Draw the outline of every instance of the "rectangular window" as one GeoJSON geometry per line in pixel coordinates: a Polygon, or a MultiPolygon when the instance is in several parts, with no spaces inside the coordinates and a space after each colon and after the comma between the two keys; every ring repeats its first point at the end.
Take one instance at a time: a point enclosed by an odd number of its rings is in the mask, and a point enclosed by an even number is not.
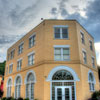
{"type": "Polygon", "coordinates": [[[6,67],[6,76],[8,73],[8,67],[6,67]]]}
{"type": "Polygon", "coordinates": [[[15,50],[12,50],[11,53],[11,59],[15,58],[14,57],[15,50]]]}
{"type": "Polygon", "coordinates": [[[13,70],[13,64],[10,64],[9,67],[9,74],[11,74],[13,70]]]}
{"type": "Polygon", "coordinates": [[[54,29],[54,33],[55,39],[67,39],[68,37],[68,27],[55,27],[54,29]]]}
{"type": "Polygon", "coordinates": [[[87,64],[87,58],[86,53],[87,52],[83,51],[83,56],[84,64],[87,64]]]}
{"type": "Polygon", "coordinates": [[[22,64],[22,59],[21,59],[17,61],[17,71],[21,70],[22,64]]]}
{"type": "Polygon", "coordinates": [[[23,47],[24,43],[21,43],[18,47],[18,54],[21,54],[23,51],[23,47]]]}
{"type": "Polygon", "coordinates": [[[33,53],[29,55],[28,58],[28,65],[33,65],[34,63],[34,53],[33,53]]]}
{"type": "Polygon", "coordinates": [[[81,32],[81,41],[84,45],[85,43],[84,34],[85,33],[81,32]]]}
{"type": "Polygon", "coordinates": [[[93,51],[93,46],[92,41],[89,41],[90,45],[90,50],[93,51]]]}
{"type": "Polygon", "coordinates": [[[9,52],[8,55],[7,59],[9,62],[10,56],[9,52]]]}
{"type": "Polygon", "coordinates": [[[30,48],[35,45],[35,41],[36,35],[34,35],[30,37],[29,40],[29,48],[30,48]]]}
{"type": "Polygon", "coordinates": [[[95,67],[95,59],[96,58],[92,57],[92,65],[94,69],[95,67]]]}
{"type": "Polygon", "coordinates": [[[66,60],[64,61],[69,60],[70,60],[70,55],[69,48],[61,48],[57,47],[59,48],[54,48],[55,55],[54,53],[55,60],[60,61],[66,60]]]}

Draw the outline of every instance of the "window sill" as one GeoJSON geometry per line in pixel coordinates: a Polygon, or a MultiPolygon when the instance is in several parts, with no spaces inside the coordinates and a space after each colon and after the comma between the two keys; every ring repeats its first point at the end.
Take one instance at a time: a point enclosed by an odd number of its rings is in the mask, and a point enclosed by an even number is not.
{"type": "Polygon", "coordinates": [[[53,61],[72,61],[70,59],[66,60],[56,60],[56,59],[53,61]]]}
{"type": "Polygon", "coordinates": [[[69,40],[69,38],[54,38],[54,40],[69,40]]]}

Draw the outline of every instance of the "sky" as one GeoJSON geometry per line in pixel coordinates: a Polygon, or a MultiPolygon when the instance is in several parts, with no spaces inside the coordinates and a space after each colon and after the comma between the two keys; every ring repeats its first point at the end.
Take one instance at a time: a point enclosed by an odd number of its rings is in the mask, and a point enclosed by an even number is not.
{"type": "Polygon", "coordinates": [[[17,41],[33,28],[41,22],[41,18],[46,19],[76,19],[89,33],[93,36],[95,41],[95,45],[97,60],[98,65],[100,65],[100,29],[99,31],[100,25],[100,0],[0,0],[0,62],[2,62],[7,59],[6,58],[7,49],[13,44],[17,41]]]}

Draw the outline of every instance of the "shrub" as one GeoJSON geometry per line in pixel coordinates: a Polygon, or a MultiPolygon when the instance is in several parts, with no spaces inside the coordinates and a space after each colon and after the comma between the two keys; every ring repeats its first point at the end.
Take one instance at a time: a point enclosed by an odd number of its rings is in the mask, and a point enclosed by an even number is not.
{"type": "Polygon", "coordinates": [[[6,97],[4,97],[0,100],[6,100],[6,97]]]}
{"type": "Polygon", "coordinates": [[[100,100],[100,91],[95,91],[92,95],[92,100],[100,100]]]}
{"type": "Polygon", "coordinates": [[[13,97],[10,97],[6,98],[6,100],[14,100],[14,98],[13,97]]]}
{"type": "Polygon", "coordinates": [[[22,99],[24,98],[20,97],[16,100],[24,100],[22,99]]]}
{"type": "Polygon", "coordinates": [[[25,98],[24,100],[29,100],[29,98],[25,98]]]}

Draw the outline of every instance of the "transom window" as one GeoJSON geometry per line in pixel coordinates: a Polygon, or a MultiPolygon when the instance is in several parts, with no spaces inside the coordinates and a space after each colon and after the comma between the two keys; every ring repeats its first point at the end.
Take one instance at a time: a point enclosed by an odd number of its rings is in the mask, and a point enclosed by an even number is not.
{"type": "Polygon", "coordinates": [[[11,74],[13,70],[13,64],[10,64],[9,67],[9,74],[11,74]]]}
{"type": "Polygon", "coordinates": [[[9,79],[7,85],[7,97],[11,97],[11,91],[12,83],[11,79],[9,79]]]}
{"type": "Polygon", "coordinates": [[[18,47],[18,54],[21,54],[23,51],[23,47],[24,43],[21,43],[18,47]]]}
{"type": "Polygon", "coordinates": [[[33,53],[29,55],[28,56],[28,65],[33,65],[34,63],[34,55],[36,54],[33,53]]]}
{"type": "Polygon", "coordinates": [[[52,80],[73,80],[73,77],[70,72],[63,70],[59,70],[61,71],[58,71],[53,75],[52,80]]]}
{"type": "Polygon", "coordinates": [[[90,91],[94,91],[95,90],[94,83],[95,85],[94,81],[94,77],[92,73],[89,73],[89,85],[90,91]]]}
{"type": "Polygon", "coordinates": [[[68,37],[68,27],[67,26],[61,27],[57,26],[59,27],[54,27],[54,33],[55,39],[67,39],[68,37]]]}
{"type": "Polygon", "coordinates": [[[85,44],[84,33],[83,32],[79,32],[81,33],[81,41],[84,45],[85,44]]]}
{"type": "Polygon", "coordinates": [[[35,41],[36,35],[32,35],[29,39],[29,48],[33,47],[35,45],[35,41]]]}
{"type": "Polygon", "coordinates": [[[15,93],[15,98],[19,98],[20,97],[21,85],[21,79],[19,75],[16,80],[15,93]]]}
{"type": "Polygon", "coordinates": [[[21,59],[17,61],[17,71],[21,70],[22,64],[22,59],[21,59]]]}
{"type": "Polygon", "coordinates": [[[84,64],[87,64],[87,58],[86,53],[87,52],[83,51],[83,58],[84,64]]]}
{"type": "Polygon", "coordinates": [[[26,90],[26,98],[29,98],[30,100],[34,100],[34,75],[31,73],[29,73],[29,75],[27,77],[26,90]]]}
{"type": "Polygon", "coordinates": [[[70,53],[69,48],[64,47],[66,48],[59,47],[55,47],[54,50],[54,54],[55,60],[61,61],[66,60],[70,60],[70,53]]]}

